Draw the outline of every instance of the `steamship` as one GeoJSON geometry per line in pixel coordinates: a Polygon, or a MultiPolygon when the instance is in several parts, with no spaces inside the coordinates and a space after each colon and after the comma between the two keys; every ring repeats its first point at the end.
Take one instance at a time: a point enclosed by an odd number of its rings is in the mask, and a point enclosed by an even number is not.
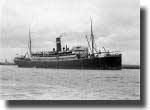
{"type": "Polygon", "coordinates": [[[54,47],[52,51],[33,52],[32,50],[31,39],[30,29],[29,32],[29,41],[28,50],[27,54],[19,56],[16,56],[14,59],[14,63],[19,67],[27,67],[46,68],[55,68],[60,69],[58,68],[65,69],[96,69],[115,70],[120,70],[122,67],[122,55],[121,53],[117,51],[113,52],[107,51],[103,46],[104,51],[97,51],[94,44],[95,44],[93,31],[92,26],[92,19],[91,21],[91,29],[90,37],[91,41],[89,41],[87,35],[86,37],[88,44],[88,46],[87,47],[83,46],[76,46],[71,49],[68,48],[66,44],[66,46],[62,48],[61,41],[61,34],[60,36],[56,38],[56,50],[54,47]]]}

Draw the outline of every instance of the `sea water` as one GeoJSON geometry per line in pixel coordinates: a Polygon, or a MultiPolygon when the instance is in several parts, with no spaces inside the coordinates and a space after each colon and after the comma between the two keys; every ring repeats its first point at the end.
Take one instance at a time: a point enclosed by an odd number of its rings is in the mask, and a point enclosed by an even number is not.
{"type": "Polygon", "coordinates": [[[132,69],[112,70],[91,70],[69,69],[56,69],[34,68],[19,68],[16,66],[0,66],[0,99],[8,100],[22,100],[20,99],[27,100],[140,100],[140,69],[132,69]]]}

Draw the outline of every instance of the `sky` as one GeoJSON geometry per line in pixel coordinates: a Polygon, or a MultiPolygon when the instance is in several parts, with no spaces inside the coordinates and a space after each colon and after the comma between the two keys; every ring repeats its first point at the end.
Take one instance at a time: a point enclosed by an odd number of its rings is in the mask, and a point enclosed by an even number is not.
{"type": "Polygon", "coordinates": [[[121,51],[123,56],[122,60],[123,64],[140,64],[140,5],[139,0],[3,0],[0,6],[1,8],[0,21],[0,61],[4,61],[6,59],[9,61],[13,61],[13,58],[18,54],[24,54],[27,52],[29,33],[29,29],[30,27],[32,42],[32,47],[33,51],[40,51],[42,50],[47,51],[52,50],[52,48],[56,46],[55,42],[56,38],[63,33],[62,42],[63,47],[66,43],[70,48],[77,45],[89,46],[85,37],[87,34],[90,38],[90,17],[92,17],[93,25],[93,29],[97,48],[103,51],[103,47],[110,51],[121,51]]]}

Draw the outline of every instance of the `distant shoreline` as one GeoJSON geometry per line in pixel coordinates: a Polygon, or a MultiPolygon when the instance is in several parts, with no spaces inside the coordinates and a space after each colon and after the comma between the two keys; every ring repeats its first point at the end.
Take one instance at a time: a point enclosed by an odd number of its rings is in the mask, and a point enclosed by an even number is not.
{"type": "Polygon", "coordinates": [[[12,62],[10,62],[4,63],[4,62],[0,62],[0,65],[16,65],[12,62]]]}
{"type": "Polygon", "coordinates": [[[140,65],[122,65],[122,69],[140,69],[140,65]]]}

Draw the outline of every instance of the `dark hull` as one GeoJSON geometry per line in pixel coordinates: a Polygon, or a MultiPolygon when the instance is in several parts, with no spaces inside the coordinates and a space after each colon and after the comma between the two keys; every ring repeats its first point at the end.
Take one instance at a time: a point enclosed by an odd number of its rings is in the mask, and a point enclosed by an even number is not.
{"type": "Polygon", "coordinates": [[[19,66],[17,67],[28,67],[45,68],[55,68],[60,69],[58,68],[71,69],[105,69],[107,70],[112,69],[117,70],[118,68],[118,70],[122,68],[121,59],[121,55],[117,55],[119,56],[113,56],[97,58],[85,59],[73,60],[57,61],[32,61],[24,59],[20,60],[14,60],[15,64],[19,66]]]}

